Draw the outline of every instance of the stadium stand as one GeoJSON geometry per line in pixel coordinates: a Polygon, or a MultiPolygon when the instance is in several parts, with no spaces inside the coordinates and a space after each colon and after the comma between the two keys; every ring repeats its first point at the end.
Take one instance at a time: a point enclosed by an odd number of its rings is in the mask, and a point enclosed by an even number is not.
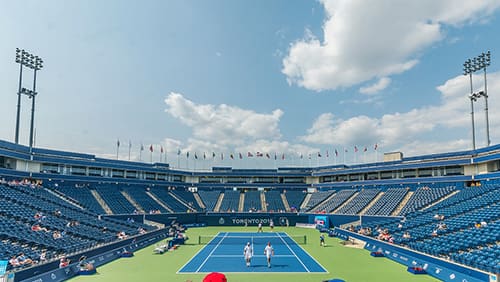
{"type": "Polygon", "coordinates": [[[286,197],[289,206],[292,211],[298,211],[306,195],[306,193],[300,190],[287,190],[283,192],[286,197]]]}
{"type": "Polygon", "coordinates": [[[388,188],[385,192],[375,204],[368,209],[365,213],[365,215],[385,215],[389,216],[393,212],[409,191],[409,188],[388,188]]]}
{"type": "Polygon", "coordinates": [[[341,214],[357,214],[373,200],[377,195],[380,191],[379,189],[363,189],[356,195],[355,195],[353,199],[345,205],[340,208],[336,213],[341,214]]]}
{"type": "Polygon", "coordinates": [[[353,189],[342,189],[344,190],[339,190],[336,194],[329,198],[325,201],[320,204],[316,209],[318,211],[329,213],[333,211],[339,207],[357,191],[353,189]]]}
{"type": "Polygon", "coordinates": [[[198,193],[203,201],[206,207],[206,211],[214,211],[214,209],[216,205],[218,200],[221,193],[220,191],[213,191],[199,190],[198,193]]]}
{"type": "Polygon", "coordinates": [[[193,192],[188,191],[183,189],[174,189],[170,191],[173,194],[179,199],[182,201],[188,206],[192,208],[196,211],[201,211],[203,210],[198,204],[195,198],[194,197],[193,192]]]}
{"type": "Polygon", "coordinates": [[[165,205],[175,212],[185,212],[190,209],[184,204],[180,202],[170,194],[170,192],[167,188],[163,187],[152,187],[150,190],[152,194],[153,194],[159,198],[163,203],[165,205]]]}
{"type": "Polygon", "coordinates": [[[331,196],[331,195],[336,192],[331,190],[329,191],[319,191],[315,193],[313,193],[310,199],[305,208],[305,210],[310,211],[312,211],[314,207],[323,201],[327,198],[331,196]]]}
{"type": "Polygon", "coordinates": [[[245,193],[244,206],[243,211],[248,212],[248,211],[252,212],[261,211],[262,205],[260,197],[260,191],[248,191],[246,192],[245,193]]]}
{"type": "Polygon", "coordinates": [[[220,211],[223,212],[231,212],[238,211],[240,196],[240,192],[238,191],[231,190],[228,190],[224,191],[224,197],[221,204],[220,211]]]}
{"type": "Polygon", "coordinates": [[[281,212],[285,211],[285,206],[281,197],[281,192],[277,190],[269,190],[271,191],[266,191],[265,196],[265,198],[267,206],[267,211],[270,212],[281,212]]]}

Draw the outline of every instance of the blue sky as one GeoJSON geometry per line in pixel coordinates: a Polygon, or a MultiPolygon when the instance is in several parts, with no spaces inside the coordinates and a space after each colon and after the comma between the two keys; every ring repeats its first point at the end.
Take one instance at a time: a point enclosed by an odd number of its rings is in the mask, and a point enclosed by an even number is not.
{"type": "MultiPolygon", "coordinates": [[[[457,5],[455,1],[220,1],[1,1],[0,18],[0,104],[2,108],[0,139],[13,141],[14,137],[19,65],[14,62],[15,48],[20,47],[42,57],[45,62],[37,81],[36,146],[91,153],[106,157],[116,157],[116,139],[121,139],[120,159],[128,159],[128,141],[132,142],[131,158],[138,161],[140,144],[144,144],[141,160],[150,161],[149,146],[155,144],[154,161],[160,159],[159,148],[163,147],[172,166],[207,168],[212,165],[228,165],[236,167],[334,164],[345,160],[349,163],[381,160],[383,152],[402,151],[406,156],[466,149],[471,149],[469,79],[462,75],[462,62],[488,50],[492,52],[492,62],[488,70],[488,84],[492,144],[499,144],[500,77],[497,56],[500,52],[498,30],[500,26],[499,1],[470,1],[457,5]],[[246,158],[247,152],[270,153],[271,159],[246,158]],[[195,151],[199,157],[217,152],[217,160],[192,160],[195,151]],[[245,160],[231,160],[228,156],[242,152],[245,160]],[[186,151],[192,153],[189,162],[185,158],[186,151]],[[179,148],[183,158],[176,159],[179,148]],[[354,145],[361,151],[354,154],[354,145]],[[334,159],[334,149],[340,152],[334,159]],[[227,157],[220,161],[221,152],[227,157]]],[[[475,103],[478,148],[485,146],[484,98],[475,103]]],[[[30,100],[23,96],[20,143],[28,145],[30,100]]],[[[475,91],[482,90],[482,75],[474,76],[475,91]]],[[[30,87],[31,72],[25,72],[24,87],[30,87]]]]}

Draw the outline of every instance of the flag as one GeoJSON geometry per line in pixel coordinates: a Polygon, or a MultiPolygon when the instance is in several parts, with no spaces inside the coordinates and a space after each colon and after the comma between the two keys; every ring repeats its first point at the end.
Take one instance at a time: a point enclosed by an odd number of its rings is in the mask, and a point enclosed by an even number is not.
{"type": "Polygon", "coordinates": [[[224,156],[222,152],[221,154],[221,160],[225,159],[224,158],[224,156]]]}
{"type": "Polygon", "coordinates": [[[285,160],[285,154],[283,153],[281,157],[282,160],[285,160]]]}
{"type": "Polygon", "coordinates": [[[303,154],[301,152],[300,157],[302,160],[303,158],[303,154]]]}
{"type": "Polygon", "coordinates": [[[277,160],[277,155],[275,151],[274,155],[274,159],[277,160]]]}
{"type": "Polygon", "coordinates": [[[190,155],[189,151],[187,152],[186,153],[186,158],[189,158],[189,154],[190,155]]]}
{"type": "Polygon", "coordinates": [[[365,145],[363,152],[367,152],[367,147],[365,145]]]}
{"type": "Polygon", "coordinates": [[[144,147],[142,143],[141,144],[140,151],[144,151],[144,147]]]}
{"type": "Polygon", "coordinates": [[[270,156],[267,152],[266,154],[266,157],[269,158],[270,158],[270,156]]]}
{"type": "Polygon", "coordinates": [[[322,157],[322,156],[319,151],[317,154],[318,157],[322,157]]]}
{"type": "Polygon", "coordinates": [[[197,153],[195,151],[194,158],[197,159],[198,159],[197,153]]]}
{"type": "Polygon", "coordinates": [[[310,160],[311,158],[311,154],[309,152],[308,157],[310,160]]]}
{"type": "Polygon", "coordinates": [[[213,158],[217,157],[216,156],[215,152],[213,152],[212,155],[213,158]]]}
{"type": "Polygon", "coordinates": [[[338,152],[336,148],[335,150],[335,156],[337,157],[338,156],[338,152]]]}
{"type": "Polygon", "coordinates": [[[160,151],[162,155],[164,152],[163,146],[162,145],[160,151]]]}
{"type": "Polygon", "coordinates": [[[153,145],[151,144],[149,149],[151,153],[152,151],[153,153],[153,145]]]}
{"type": "Polygon", "coordinates": [[[256,155],[258,157],[263,157],[263,153],[259,152],[257,152],[256,155]]]}
{"type": "Polygon", "coordinates": [[[117,147],[120,147],[120,141],[121,140],[117,139],[117,147]]]}
{"type": "Polygon", "coordinates": [[[253,154],[250,152],[248,152],[247,155],[249,157],[253,157],[253,154]]]}
{"type": "Polygon", "coordinates": [[[206,159],[206,153],[204,151],[203,155],[203,159],[206,159]]]}
{"type": "Polygon", "coordinates": [[[239,153],[239,159],[242,159],[243,157],[241,153],[239,153]]]}
{"type": "Polygon", "coordinates": [[[329,151],[327,149],[326,153],[326,157],[329,158],[329,151]]]}
{"type": "Polygon", "coordinates": [[[354,146],[354,152],[357,153],[358,151],[358,150],[357,146],[354,146]]]}
{"type": "Polygon", "coordinates": [[[129,142],[129,150],[132,146],[131,140],[130,139],[129,142]]]}
{"type": "Polygon", "coordinates": [[[377,150],[378,149],[378,145],[377,142],[374,146],[374,150],[377,150]]]}
{"type": "Polygon", "coordinates": [[[346,149],[345,147],[344,152],[347,153],[348,151],[347,147],[346,149]]]}
{"type": "Polygon", "coordinates": [[[230,157],[232,159],[234,159],[234,156],[231,152],[230,157]]]}
{"type": "Polygon", "coordinates": [[[181,153],[181,150],[179,148],[177,154],[178,155],[182,154],[181,153]]]}

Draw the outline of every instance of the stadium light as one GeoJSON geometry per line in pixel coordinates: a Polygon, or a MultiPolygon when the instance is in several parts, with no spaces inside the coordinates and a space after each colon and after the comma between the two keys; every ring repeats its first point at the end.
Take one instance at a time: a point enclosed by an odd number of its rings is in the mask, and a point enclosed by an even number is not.
{"type": "Polygon", "coordinates": [[[472,109],[471,114],[472,118],[473,138],[473,149],[475,149],[475,138],[474,121],[474,117],[473,102],[478,100],[477,99],[484,96],[485,100],[485,108],[486,128],[486,132],[487,146],[490,146],[491,143],[489,131],[489,121],[488,104],[487,81],[487,67],[490,66],[491,60],[491,55],[490,51],[485,52],[487,53],[482,53],[474,58],[466,60],[464,64],[464,75],[469,75],[470,80],[470,84],[471,90],[469,98],[471,99],[471,107],[472,109]],[[472,75],[474,72],[484,70],[484,90],[477,93],[473,93],[472,75]]]}
{"type": "Polygon", "coordinates": [[[470,93],[469,98],[471,102],[471,110],[472,130],[472,145],[474,151],[476,149],[475,140],[475,131],[474,110],[474,102],[478,100],[476,96],[473,92],[473,85],[472,78],[473,68],[472,61],[473,60],[469,59],[464,62],[463,67],[463,75],[469,75],[470,81],[470,93]]]}
{"type": "Polygon", "coordinates": [[[43,60],[39,57],[29,53],[23,49],[16,48],[16,55],[15,62],[20,64],[20,69],[18,91],[18,98],[17,109],[16,122],[15,143],[18,144],[19,142],[19,126],[20,122],[21,100],[21,95],[27,95],[32,101],[31,117],[30,132],[30,137],[29,141],[30,151],[31,152],[33,146],[34,136],[34,124],[35,102],[35,98],[37,94],[36,89],[36,80],[37,72],[43,68],[43,60]],[[33,82],[33,86],[32,90],[22,87],[23,73],[23,66],[32,69],[34,72],[33,82]]]}

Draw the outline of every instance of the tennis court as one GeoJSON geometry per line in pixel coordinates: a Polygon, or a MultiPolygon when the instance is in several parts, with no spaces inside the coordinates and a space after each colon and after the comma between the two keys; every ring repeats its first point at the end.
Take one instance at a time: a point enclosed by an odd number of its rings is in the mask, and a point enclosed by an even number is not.
{"type": "Polygon", "coordinates": [[[224,232],[213,236],[199,236],[199,243],[206,244],[195,256],[178,271],[178,273],[204,273],[213,272],[236,273],[260,273],[264,272],[277,273],[325,273],[328,271],[322,266],[303,249],[299,244],[306,244],[307,236],[296,236],[290,237],[287,233],[281,232],[254,233],[240,232],[224,232]],[[246,266],[243,254],[243,249],[247,242],[252,243],[254,254],[250,268],[246,266]],[[270,268],[268,268],[264,249],[269,241],[274,249],[275,254],[272,258],[270,268]]]}

